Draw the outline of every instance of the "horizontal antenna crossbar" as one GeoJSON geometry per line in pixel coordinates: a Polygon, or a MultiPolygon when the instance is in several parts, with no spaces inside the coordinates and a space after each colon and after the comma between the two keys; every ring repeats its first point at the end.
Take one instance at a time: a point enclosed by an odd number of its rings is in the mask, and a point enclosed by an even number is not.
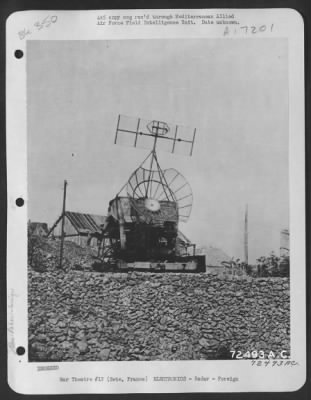
{"type": "Polygon", "coordinates": [[[152,121],[134,117],[119,115],[118,118],[114,143],[125,146],[149,149],[155,151],[157,150],[169,152],[175,154],[191,156],[193,151],[196,132],[196,130],[187,126],[172,124],[161,121],[154,120],[152,121]],[[160,139],[166,139],[166,142],[165,142],[160,139]]]}
{"type": "Polygon", "coordinates": [[[151,134],[140,132],[136,132],[128,130],[122,129],[118,129],[118,132],[131,133],[135,135],[141,135],[151,137],[156,137],[159,139],[164,139],[173,141],[178,142],[183,142],[190,143],[192,144],[193,142],[189,140],[181,139],[180,138],[176,139],[169,137],[164,136],[160,136],[150,133],[151,134]]]}

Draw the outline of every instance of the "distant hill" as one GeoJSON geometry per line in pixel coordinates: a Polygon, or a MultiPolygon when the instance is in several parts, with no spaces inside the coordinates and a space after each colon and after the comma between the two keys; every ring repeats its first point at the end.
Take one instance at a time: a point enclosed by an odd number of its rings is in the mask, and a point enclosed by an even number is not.
{"type": "Polygon", "coordinates": [[[201,255],[206,255],[206,265],[209,266],[222,266],[221,262],[224,261],[229,261],[232,259],[225,252],[218,248],[211,246],[205,246],[197,248],[196,253],[196,254],[201,255]]]}

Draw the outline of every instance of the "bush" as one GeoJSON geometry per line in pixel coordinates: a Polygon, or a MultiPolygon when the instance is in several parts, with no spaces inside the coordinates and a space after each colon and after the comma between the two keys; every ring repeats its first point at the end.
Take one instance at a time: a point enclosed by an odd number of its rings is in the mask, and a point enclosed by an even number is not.
{"type": "Polygon", "coordinates": [[[267,258],[263,256],[257,259],[258,264],[257,265],[257,273],[259,277],[288,277],[290,269],[290,260],[289,256],[284,256],[280,258],[278,257],[272,252],[267,258]]]}
{"type": "Polygon", "coordinates": [[[255,277],[289,277],[290,265],[290,260],[289,256],[282,256],[281,258],[277,257],[273,252],[268,257],[263,256],[257,259],[257,265],[250,265],[240,261],[240,259],[233,260],[233,257],[229,262],[225,261],[221,264],[226,268],[225,273],[234,275],[239,276],[245,275],[255,277]]]}

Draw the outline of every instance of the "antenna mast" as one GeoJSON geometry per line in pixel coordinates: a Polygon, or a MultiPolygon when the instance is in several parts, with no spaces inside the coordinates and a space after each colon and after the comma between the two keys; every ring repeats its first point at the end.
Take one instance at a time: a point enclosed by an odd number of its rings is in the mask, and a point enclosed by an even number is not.
{"type": "Polygon", "coordinates": [[[64,230],[65,216],[66,198],[67,181],[65,179],[64,181],[64,185],[63,202],[62,215],[61,234],[60,253],[60,257],[59,268],[62,268],[63,255],[64,239],[65,234],[64,230]]]}
{"type": "Polygon", "coordinates": [[[244,259],[247,266],[248,264],[248,204],[246,205],[245,214],[244,232],[244,259]]]}

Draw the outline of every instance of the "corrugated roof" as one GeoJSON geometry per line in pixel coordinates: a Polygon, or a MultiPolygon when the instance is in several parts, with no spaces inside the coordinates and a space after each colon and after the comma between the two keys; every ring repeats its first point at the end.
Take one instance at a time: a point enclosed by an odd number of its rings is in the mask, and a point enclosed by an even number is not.
{"type": "Polygon", "coordinates": [[[92,233],[99,232],[101,231],[100,226],[101,225],[105,223],[106,219],[106,217],[97,215],[81,213],[75,212],[67,211],[66,210],[65,215],[76,230],[80,233],[92,233]]]}

